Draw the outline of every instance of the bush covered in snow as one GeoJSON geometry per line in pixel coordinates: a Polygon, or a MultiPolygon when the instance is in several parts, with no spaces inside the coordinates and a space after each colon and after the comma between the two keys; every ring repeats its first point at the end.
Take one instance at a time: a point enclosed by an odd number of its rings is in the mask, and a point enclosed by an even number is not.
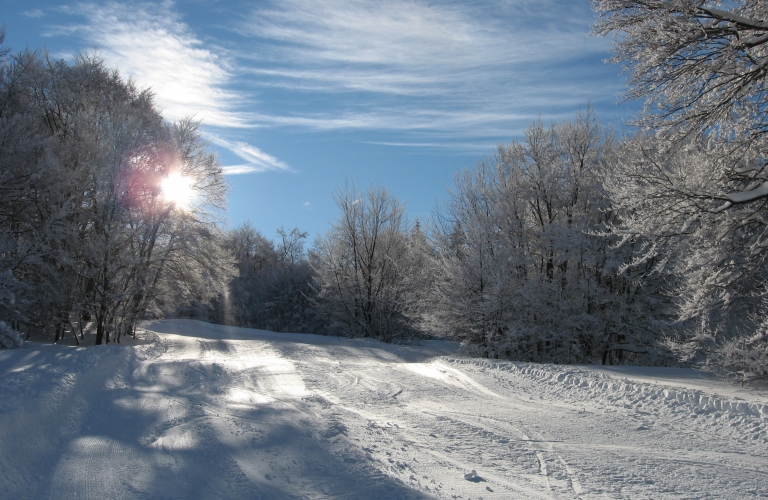
{"type": "Polygon", "coordinates": [[[19,348],[23,347],[23,341],[18,331],[14,330],[4,322],[0,320],[0,348],[19,348]]]}
{"type": "Polygon", "coordinates": [[[720,369],[738,377],[742,381],[746,382],[757,379],[768,379],[768,334],[764,328],[759,333],[734,339],[721,346],[710,359],[710,363],[720,369]]]}

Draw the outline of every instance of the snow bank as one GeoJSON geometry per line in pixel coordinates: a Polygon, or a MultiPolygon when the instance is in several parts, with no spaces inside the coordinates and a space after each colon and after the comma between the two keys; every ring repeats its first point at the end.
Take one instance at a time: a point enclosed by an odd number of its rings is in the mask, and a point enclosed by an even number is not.
{"type": "MultiPolygon", "coordinates": [[[[473,364],[506,372],[531,380],[537,383],[543,395],[573,402],[599,402],[628,409],[642,410],[651,407],[687,415],[706,416],[711,418],[741,419],[739,427],[747,428],[749,434],[768,444],[768,401],[746,401],[738,397],[730,397],[705,391],[674,385],[674,381],[664,380],[661,384],[650,375],[647,382],[600,373],[599,368],[576,367],[557,365],[545,365],[487,360],[452,358],[444,358],[448,362],[457,365],[473,364]]],[[[754,393],[754,399],[763,399],[754,393]]]]}

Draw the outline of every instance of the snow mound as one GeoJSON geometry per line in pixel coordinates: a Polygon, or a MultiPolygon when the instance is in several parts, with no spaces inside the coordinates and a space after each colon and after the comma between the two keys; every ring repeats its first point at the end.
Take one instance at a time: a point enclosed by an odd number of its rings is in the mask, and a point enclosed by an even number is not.
{"type": "Polygon", "coordinates": [[[0,321],[0,348],[10,349],[13,348],[22,348],[24,343],[18,331],[14,330],[3,321],[0,321]]]}
{"type": "Polygon", "coordinates": [[[729,397],[700,390],[661,383],[646,382],[613,376],[588,368],[557,365],[547,365],[489,360],[445,358],[446,362],[459,365],[473,364],[484,369],[492,369],[528,379],[535,383],[541,397],[547,396],[574,403],[601,403],[605,406],[640,412],[658,412],[676,415],[681,418],[701,417],[707,420],[731,420],[732,429],[745,433],[745,439],[751,439],[768,444],[768,403],[755,401],[749,402],[737,397],[729,397]]]}

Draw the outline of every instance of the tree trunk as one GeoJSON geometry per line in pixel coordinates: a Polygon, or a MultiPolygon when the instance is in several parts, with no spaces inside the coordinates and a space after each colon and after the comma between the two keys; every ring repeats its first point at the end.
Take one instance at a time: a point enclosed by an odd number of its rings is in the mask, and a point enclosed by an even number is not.
{"type": "MultiPolygon", "coordinates": [[[[104,341],[106,326],[106,321],[107,311],[106,304],[102,303],[96,317],[97,327],[95,345],[101,345],[104,341]]],[[[107,338],[107,344],[108,342],[108,336],[107,338]]]]}

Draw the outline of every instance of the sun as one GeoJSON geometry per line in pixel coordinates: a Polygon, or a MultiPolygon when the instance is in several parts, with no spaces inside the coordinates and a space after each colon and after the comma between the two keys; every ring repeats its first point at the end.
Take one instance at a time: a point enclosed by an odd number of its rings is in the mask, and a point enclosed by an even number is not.
{"type": "Polygon", "coordinates": [[[195,194],[192,184],[192,179],[176,172],[162,180],[161,184],[162,194],[163,198],[177,207],[182,209],[189,208],[194,198],[195,194]]]}

